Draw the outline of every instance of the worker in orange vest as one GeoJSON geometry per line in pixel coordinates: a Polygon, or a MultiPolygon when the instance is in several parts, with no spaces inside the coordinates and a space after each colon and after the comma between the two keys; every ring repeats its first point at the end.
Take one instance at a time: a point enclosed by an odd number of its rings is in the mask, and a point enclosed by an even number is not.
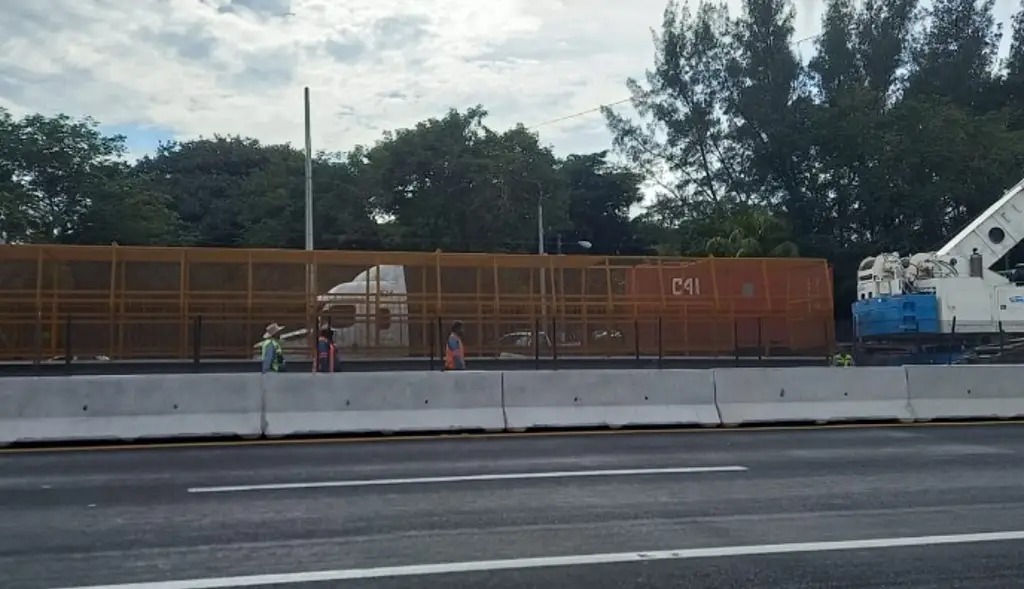
{"type": "Polygon", "coordinates": [[[337,349],[333,339],[333,331],[329,325],[325,324],[321,326],[319,338],[317,344],[317,354],[314,363],[314,372],[335,372],[336,366],[337,349]]]}
{"type": "Polygon", "coordinates": [[[465,347],[462,339],[463,329],[463,322],[456,320],[452,325],[447,340],[445,348],[445,357],[444,366],[445,370],[465,370],[465,347]]]}

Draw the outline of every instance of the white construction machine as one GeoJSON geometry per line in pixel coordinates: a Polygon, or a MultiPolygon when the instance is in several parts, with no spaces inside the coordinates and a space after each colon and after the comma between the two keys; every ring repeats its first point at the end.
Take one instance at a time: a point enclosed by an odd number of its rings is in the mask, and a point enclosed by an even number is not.
{"type": "Polygon", "coordinates": [[[880,340],[903,334],[927,335],[957,334],[969,339],[972,334],[979,338],[974,345],[987,343],[982,336],[1006,332],[1024,332],[1024,266],[1000,273],[991,269],[1024,239],[1024,180],[1022,180],[938,250],[903,257],[898,253],[886,253],[864,259],[858,267],[857,298],[852,308],[856,332],[859,337],[880,340]]]}
{"type": "MultiPolygon", "coordinates": [[[[409,351],[408,298],[405,270],[404,266],[385,265],[370,267],[350,281],[334,286],[326,293],[317,295],[320,313],[318,323],[333,315],[331,323],[335,343],[347,358],[360,357],[362,349],[378,350],[385,348],[399,356],[407,355],[409,351]]],[[[317,334],[310,334],[305,327],[282,334],[281,339],[286,354],[290,359],[311,356],[317,334]]],[[[258,357],[260,342],[253,344],[254,358],[258,357]]]]}

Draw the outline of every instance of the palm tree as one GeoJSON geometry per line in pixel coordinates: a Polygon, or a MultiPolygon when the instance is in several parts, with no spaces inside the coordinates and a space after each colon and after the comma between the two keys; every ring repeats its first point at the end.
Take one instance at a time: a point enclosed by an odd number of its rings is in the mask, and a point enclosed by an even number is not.
{"type": "Polygon", "coordinates": [[[724,257],[799,257],[799,247],[788,238],[790,233],[787,224],[781,219],[764,210],[752,209],[736,213],[729,217],[722,226],[720,235],[713,237],[706,242],[705,249],[709,255],[724,257]]]}

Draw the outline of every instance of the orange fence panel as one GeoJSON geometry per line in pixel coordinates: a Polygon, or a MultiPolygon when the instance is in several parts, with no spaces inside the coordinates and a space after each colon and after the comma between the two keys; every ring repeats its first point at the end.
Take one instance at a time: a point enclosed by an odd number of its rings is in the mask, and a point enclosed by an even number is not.
{"type": "Polygon", "coordinates": [[[437,352],[441,338],[455,318],[464,321],[469,354],[483,356],[547,354],[556,347],[560,356],[653,354],[676,355],[728,355],[747,349],[795,354],[820,354],[830,349],[833,338],[831,276],[826,261],[804,259],[648,258],[546,255],[512,255],[96,246],[0,245],[0,361],[57,358],[70,350],[77,357],[144,358],[190,358],[199,349],[205,358],[249,358],[265,324],[275,322],[287,326],[286,348],[307,353],[311,345],[305,330],[327,321],[335,330],[339,346],[348,357],[423,356],[437,352]]]}

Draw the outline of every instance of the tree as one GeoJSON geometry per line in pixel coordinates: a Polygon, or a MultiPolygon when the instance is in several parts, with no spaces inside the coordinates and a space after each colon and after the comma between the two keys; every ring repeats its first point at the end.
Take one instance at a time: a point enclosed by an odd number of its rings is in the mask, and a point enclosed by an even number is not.
{"type": "Polygon", "coordinates": [[[817,51],[809,64],[809,70],[825,104],[834,107],[841,105],[850,95],[864,86],[863,69],[857,54],[856,40],[857,10],[853,0],[829,0],[827,3],[822,32],[817,41],[817,51]]]}
{"type": "Polygon", "coordinates": [[[273,160],[287,156],[292,152],[288,146],[264,146],[254,139],[216,136],[212,138],[162,144],[154,156],[144,158],[136,164],[135,172],[146,189],[167,199],[182,222],[183,230],[180,241],[203,246],[232,246],[245,244],[245,229],[241,217],[252,198],[243,188],[251,176],[267,168],[273,160]]]}
{"type": "Polygon", "coordinates": [[[808,82],[817,95],[818,104],[810,110],[810,141],[815,153],[816,200],[819,207],[813,221],[814,231],[799,233],[805,252],[835,257],[834,244],[840,243],[855,249],[866,240],[858,216],[861,212],[874,210],[873,195],[863,192],[864,176],[884,167],[886,116],[900,90],[897,71],[904,67],[909,56],[905,39],[914,13],[914,2],[905,0],[867,0],[860,10],[849,0],[831,0],[826,7],[822,34],[817,41],[817,51],[808,68],[808,82]]]}
{"type": "MultiPolygon", "coordinates": [[[[155,156],[142,159],[135,168],[139,189],[169,204],[183,223],[178,242],[206,246],[234,246],[302,248],[305,243],[305,209],[304,154],[288,145],[264,145],[253,138],[219,137],[166,144],[160,147],[155,156]]],[[[356,184],[351,164],[337,155],[321,154],[314,159],[314,243],[319,248],[352,248],[379,247],[380,243],[367,201],[356,184]]]]}
{"type": "Polygon", "coordinates": [[[403,248],[457,251],[536,251],[537,202],[543,202],[546,223],[550,226],[563,225],[565,217],[564,187],[556,169],[557,161],[550,149],[540,146],[536,136],[520,126],[499,134],[483,125],[487,112],[477,106],[463,113],[453,110],[440,119],[429,119],[412,128],[389,133],[371,148],[360,151],[372,204],[379,214],[395,220],[390,232],[403,248]]]}
{"type": "Polygon", "coordinates": [[[73,240],[75,244],[107,244],[115,242],[121,245],[180,245],[182,232],[179,218],[170,207],[170,202],[161,194],[150,191],[133,176],[130,166],[125,163],[111,165],[115,180],[95,186],[90,195],[91,204],[79,220],[78,230],[73,240]]]}
{"type": "Polygon", "coordinates": [[[65,115],[52,116],[30,115],[16,122],[6,111],[0,110],[0,223],[0,234],[14,242],[61,243],[91,243],[97,240],[144,244],[162,242],[175,232],[176,218],[161,203],[138,198],[133,192],[135,186],[122,159],[124,152],[123,137],[102,135],[93,119],[74,119],[65,115]]]}
{"type": "Polygon", "coordinates": [[[593,253],[617,254],[633,253],[642,248],[642,240],[637,234],[630,218],[631,208],[639,204],[643,197],[640,188],[642,179],[639,174],[613,167],[607,160],[608,151],[583,155],[570,155],[562,163],[559,170],[566,182],[568,205],[568,224],[561,229],[575,240],[585,240],[592,243],[593,253]]]}
{"type": "Polygon", "coordinates": [[[701,2],[693,15],[687,5],[670,1],[664,12],[661,31],[653,35],[654,63],[642,82],[630,78],[626,83],[640,121],[630,120],[607,108],[602,109],[614,138],[613,146],[631,166],[657,187],[656,199],[633,225],[637,233],[658,244],[660,253],[675,254],[698,249],[691,235],[694,225],[723,208],[728,209],[756,197],[745,173],[749,160],[729,128],[733,121],[727,115],[730,97],[734,91],[728,69],[733,52],[734,25],[723,2],[701,2]]]}
{"type": "Polygon", "coordinates": [[[884,143],[888,155],[881,168],[864,175],[864,201],[874,206],[863,211],[862,221],[874,244],[884,252],[897,248],[903,251],[930,251],[948,240],[965,224],[985,209],[1019,178],[1021,167],[1024,162],[1024,134],[1009,130],[1005,111],[974,115],[944,99],[903,101],[888,117],[884,143]]]}
{"type": "Polygon", "coordinates": [[[31,197],[19,180],[19,144],[20,126],[6,110],[0,108],[0,239],[7,241],[16,241],[25,239],[29,233],[27,213],[27,207],[31,200],[31,197]]]}
{"type": "Polygon", "coordinates": [[[984,108],[987,94],[993,89],[995,82],[995,60],[1001,36],[993,17],[994,0],[934,0],[929,13],[930,17],[921,44],[915,52],[915,70],[910,79],[909,91],[914,94],[944,97],[958,106],[976,109],[984,108]]]}
{"type": "Polygon", "coordinates": [[[790,231],[785,221],[763,209],[746,207],[742,211],[734,212],[727,218],[722,220],[718,235],[708,240],[704,246],[704,253],[716,256],[735,257],[795,257],[799,255],[799,248],[790,238],[790,231]]]}
{"type": "Polygon", "coordinates": [[[1020,84],[1024,79],[1024,0],[1022,0],[1020,10],[1014,15],[1012,23],[1012,33],[1010,49],[1005,65],[1006,70],[1007,80],[1013,83],[1020,84]]]}
{"type": "Polygon", "coordinates": [[[1024,129],[1024,1],[1022,1],[1020,9],[1013,18],[1011,43],[1009,53],[1005,63],[1005,77],[1003,81],[1003,86],[1001,106],[1008,108],[1013,112],[1010,125],[1015,129],[1024,129]]]}
{"type": "Polygon", "coordinates": [[[827,212],[814,194],[814,163],[811,153],[810,129],[806,126],[811,114],[811,100],[804,87],[801,66],[791,48],[794,12],[788,0],[744,0],[744,14],[737,20],[735,28],[735,52],[729,67],[733,91],[728,108],[735,121],[734,132],[737,141],[749,155],[749,191],[758,193],[769,206],[779,206],[786,210],[797,233],[811,234],[827,212]]]}
{"type": "MultiPolygon", "coordinates": [[[[1002,84],[996,84],[994,53],[999,34],[991,18],[991,1],[937,0],[929,13],[918,9],[918,0],[829,0],[815,56],[804,69],[791,50],[793,12],[790,0],[744,0],[742,13],[735,20],[715,2],[701,2],[694,17],[670,1],[655,41],[654,65],[643,84],[627,81],[638,116],[636,121],[606,112],[616,151],[661,189],[658,200],[639,218],[639,226],[664,252],[727,255],[788,255],[796,252],[835,260],[838,288],[848,288],[859,258],[882,251],[920,252],[937,247],[1017,180],[1024,163],[1024,139],[1019,133],[1023,101],[1013,100],[1020,43],[1013,44],[1002,84]],[[701,23],[717,23],[712,41],[699,34],[701,23]]],[[[1024,37],[1024,16],[1016,17],[1015,40],[1024,37]]]]}
{"type": "Polygon", "coordinates": [[[912,48],[910,40],[920,20],[917,0],[865,0],[856,19],[856,34],[855,43],[858,61],[863,71],[867,88],[872,99],[869,103],[875,110],[882,110],[890,105],[901,94],[904,74],[911,66],[912,48]]]}
{"type": "Polygon", "coordinates": [[[701,3],[695,17],[691,16],[688,6],[670,0],[664,12],[661,32],[654,35],[654,68],[646,72],[645,84],[631,78],[626,83],[632,97],[632,104],[644,121],[636,124],[605,107],[603,112],[614,137],[614,146],[634,166],[659,185],[662,212],[676,209],[675,215],[685,214],[687,209],[722,200],[740,200],[737,172],[726,134],[722,111],[723,101],[727,92],[725,70],[729,54],[728,45],[731,24],[724,4],[701,3]]]}
{"type": "MultiPolygon", "coordinates": [[[[238,217],[243,227],[242,241],[249,246],[302,248],[305,243],[305,165],[303,153],[291,151],[269,161],[265,167],[251,174],[241,186],[241,194],[247,196],[247,204],[238,217]]],[[[314,244],[317,249],[379,249],[383,246],[378,229],[372,218],[369,201],[362,193],[359,181],[351,163],[338,154],[322,154],[313,160],[313,228],[314,244]]]]}

